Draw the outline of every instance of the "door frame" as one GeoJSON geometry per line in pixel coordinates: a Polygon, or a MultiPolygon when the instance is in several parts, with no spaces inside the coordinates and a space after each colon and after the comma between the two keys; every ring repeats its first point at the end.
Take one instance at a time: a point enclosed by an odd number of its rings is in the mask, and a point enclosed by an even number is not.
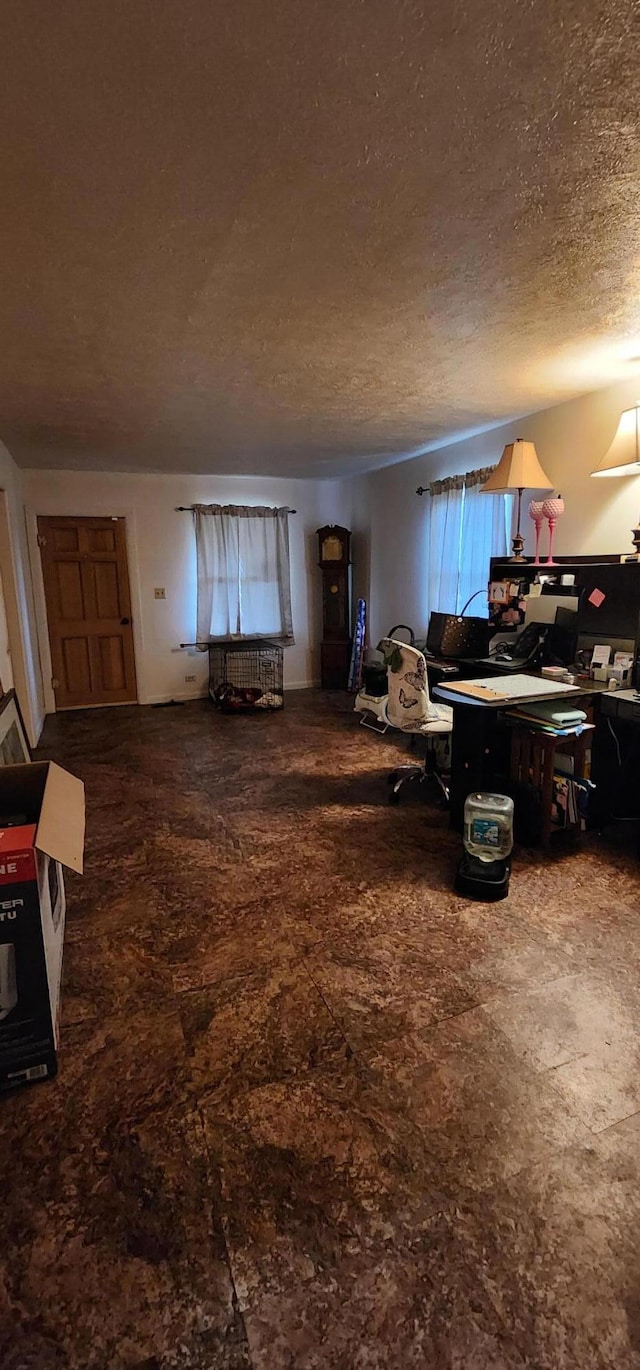
{"type": "MultiPolygon", "coordinates": [[[[15,685],[30,742],[33,747],[37,746],[44,721],[43,692],[40,688],[41,672],[41,660],[33,661],[31,670],[26,647],[31,643],[30,630],[35,622],[35,605],[32,582],[30,549],[20,542],[20,535],[15,525],[10,491],[4,486],[0,488],[0,570],[2,574],[9,641],[15,685]],[[29,563],[22,566],[23,595],[21,600],[16,567],[27,552],[29,563]]],[[[39,659],[39,641],[32,643],[33,651],[37,646],[39,659]]]]}
{"type": "MultiPolygon", "coordinates": [[[[123,508],[96,509],[92,499],[78,509],[77,500],[69,501],[73,511],[65,507],[66,501],[57,499],[53,508],[54,501],[45,501],[49,507],[26,510],[27,531],[32,569],[36,624],[42,667],[45,710],[47,714],[57,713],[55,694],[51,684],[53,674],[43,570],[38,539],[38,517],[117,518],[125,520],[126,545],[132,613],[132,634],[137,686],[137,704],[147,703],[147,692],[143,674],[144,648],[142,617],[142,600],[139,567],[136,510],[123,508]]],[[[99,705],[93,707],[122,707],[119,705],[99,705]]]]}

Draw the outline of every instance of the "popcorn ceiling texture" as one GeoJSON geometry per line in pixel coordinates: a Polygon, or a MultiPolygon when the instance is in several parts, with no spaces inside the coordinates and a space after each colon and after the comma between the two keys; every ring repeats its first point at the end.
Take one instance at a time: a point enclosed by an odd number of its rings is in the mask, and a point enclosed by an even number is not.
{"type": "Polygon", "coordinates": [[[21,465],[325,476],[370,469],[462,431],[546,405],[588,386],[556,364],[560,350],[632,334],[638,321],[638,191],[637,10],[628,0],[429,0],[236,0],[228,6],[204,0],[109,0],[109,4],[23,0],[3,11],[0,56],[0,161],[3,203],[0,230],[0,433],[21,465]]]}

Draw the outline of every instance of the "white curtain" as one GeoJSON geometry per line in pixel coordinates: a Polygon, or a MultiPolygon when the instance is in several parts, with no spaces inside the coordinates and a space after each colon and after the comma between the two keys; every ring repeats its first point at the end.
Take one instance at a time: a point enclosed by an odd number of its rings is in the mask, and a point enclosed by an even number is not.
{"type": "MultiPolygon", "coordinates": [[[[489,579],[489,565],[491,556],[507,556],[508,538],[511,519],[512,496],[504,494],[483,494],[481,485],[467,486],[464,491],[464,504],[462,518],[460,564],[455,612],[459,612],[474,593],[480,589],[484,589],[489,579]]],[[[483,615],[482,599],[479,595],[466,611],[471,615],[483,615]]]]}
{"type": "Polygon", "coordinates": [[[456,612],[460,571],[460,549],[465,491],[463,486],[451,486],[440,494],[432,495],[430,499],[429,520],[428,591],[428,611],[456,612]]]}
{"type": "MultiPolygon", "coordinates": [[[[506,556],[511,515],[511,496],[482,494],[482,486],[489,472],[483,471],[436,483],[430,495],[427,604],[429,612],[459,613],[473,594],[484,588],[488,581],[490,556],[506,556]]],[[[471,615],[481,613],[479,595],[474,605],[470,604],[467,612],[471,615]]]]}
{"type": "Polygon", "coordinates": [[[288,644],[294,642],[291,605],[288,509],[244,506],[196,505],[194,509],[197,559],[197,639],[200,644],[216,638],[266,637],[288,644]]]}

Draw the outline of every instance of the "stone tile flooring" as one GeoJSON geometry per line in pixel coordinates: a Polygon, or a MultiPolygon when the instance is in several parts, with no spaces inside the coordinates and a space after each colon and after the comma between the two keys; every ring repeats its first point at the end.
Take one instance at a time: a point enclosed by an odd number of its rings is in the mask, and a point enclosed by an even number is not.
{"type": "Polygon", "coordinates": [[[0,1364],[3,1370],[471,1370],[513,1367],[625,1370],[640,1366],[640,888],[638,860],[621,845],[589,840],[578,854],[518,853],[508,901],[495,905],[470,904],[451,890],[459,843],[442,812],[419,801],[387,806],[385,778],[403,744],[358,728],[346,696],[290,695],[282,715],[241,719],[218,716],[207,704],[76,713],[48,720],[41,749],[86,780],[88,805],[86,876],[69,878],[62,1037],[58,1080],[0,1098],[1,1178],[0,1364]]]}

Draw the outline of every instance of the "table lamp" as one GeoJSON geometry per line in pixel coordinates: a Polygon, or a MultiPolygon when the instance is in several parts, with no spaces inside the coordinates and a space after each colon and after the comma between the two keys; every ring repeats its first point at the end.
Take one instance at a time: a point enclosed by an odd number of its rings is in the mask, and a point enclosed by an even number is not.
{"type": "MultiPolygon", "coordinates": [[[[622,412],[613,441],[597,467],[591,473],[591,477],[614,477],[630,475],[640,475],[640,444],[639,439],[640,403],[622,412]]],[[[640,560],[640,525],[631,530],[635,552],[624,559],[631,561],[640,560]]]]}
{"type": "Polygon", "coordinates": [[[553,490],[552,485],[539,463],[534,443],[519,438],[514,442],[505,445],[500,461],[482,488],[482,493],[506,493],[512,490],[518,490],[517,517],[517,531],[512,540],[512,555],[510,560],[514,562],[524,562],[523,550],[524,540],[520,530],[522,493],[526,489],[553,490]]]}

